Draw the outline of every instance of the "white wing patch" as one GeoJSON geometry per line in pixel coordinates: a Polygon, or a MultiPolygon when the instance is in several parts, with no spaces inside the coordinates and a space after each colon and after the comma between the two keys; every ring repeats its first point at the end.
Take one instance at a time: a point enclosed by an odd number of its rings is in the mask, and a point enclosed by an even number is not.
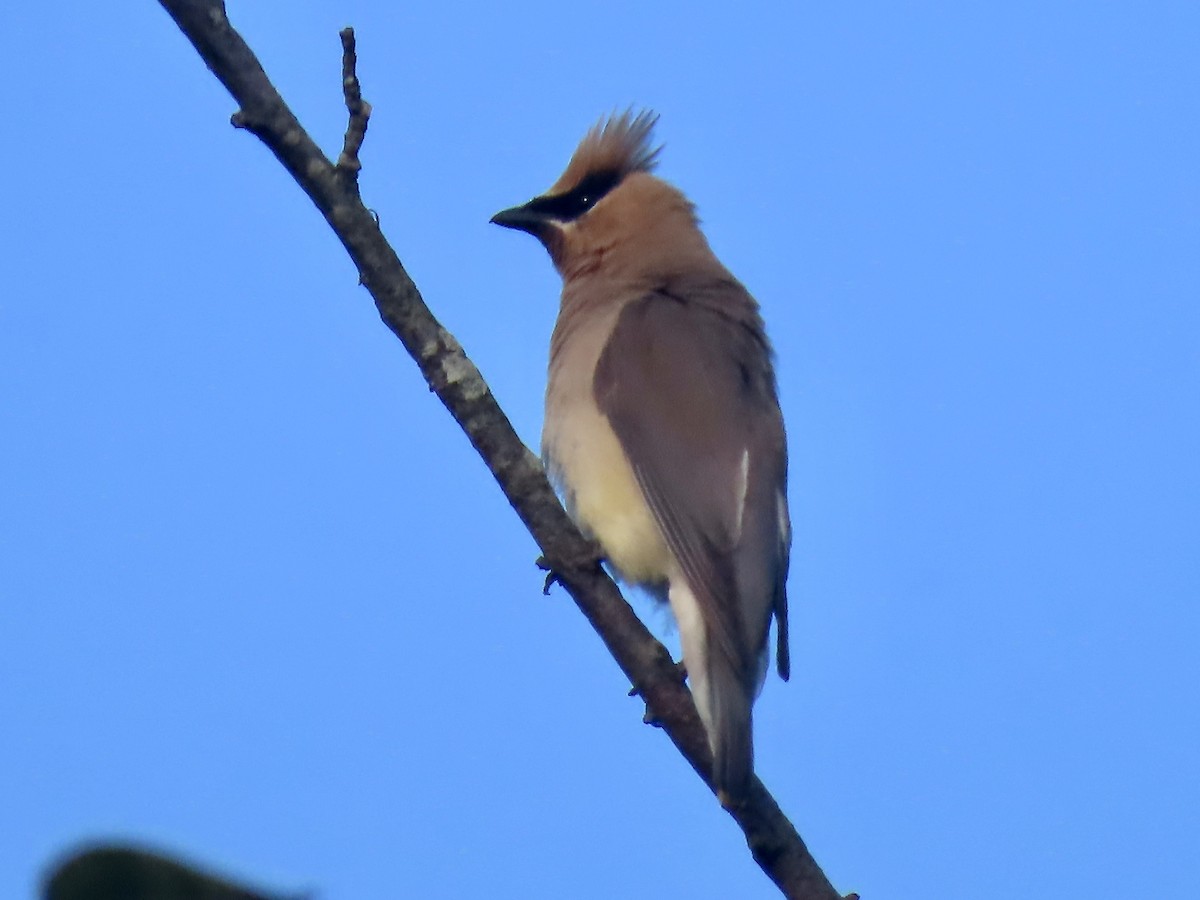
{"type": "Polygon", "coordinates": [[[785,554],[790,546],[791,538],[791,532],[790,521],[786,496],[782,490],[777,493],[777,511],[780,542],[785,554]]]}
{"type": "Polygon", "coordinates": [[[740,540],[743,527],[743,522],[748,490],[748,480],[750,456],[748,448],[743,450],[737,477],[735,491],[736,514],[733,537],[735,543],[740,540]]]}

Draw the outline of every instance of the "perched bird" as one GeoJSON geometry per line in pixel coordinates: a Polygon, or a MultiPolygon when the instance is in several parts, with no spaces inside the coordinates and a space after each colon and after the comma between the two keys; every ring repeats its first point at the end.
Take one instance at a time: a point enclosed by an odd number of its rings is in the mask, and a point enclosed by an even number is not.
{"type": "Polygon", "coordinates": [[[492,223],[533,234],[544,245],[563,281],[560,310],[551,340],[542,454],[573,518],[599,545],[619,576],[668,601],[679,630],[685,668],[714,757],[713,780],[724,805],[743,799],[753,770],[752,705],[766,676],[769,623],[777,621],[777,668],[784,681],[789,675],[786,593],[790,532],[786,495],[786,444],[769,345],[756,301],[714,255],[700,229],[693,206],[679,190],[652,174],[660,149],[651,145],[655,114],[627,112],[596,124],[581,141],[563,174],[544,195],[493,216],[492,223]]]}

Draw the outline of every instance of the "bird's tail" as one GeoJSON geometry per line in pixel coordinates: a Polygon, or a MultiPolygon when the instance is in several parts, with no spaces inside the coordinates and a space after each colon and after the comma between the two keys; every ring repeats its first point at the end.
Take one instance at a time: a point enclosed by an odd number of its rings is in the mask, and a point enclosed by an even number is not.
{"type": "Polygon", "coordinates": [[[685,666],[698,713],[706,730],[714,761],[713,784],[723,805],[729,807],[738,804],[747,794],[753,773],[752,706],[758,684],[755,672],[746,672],[720,640],[710,640],[710,632],[690,587],[682,579],[671,584],[668,597],[679,628],[685,666]]]}
{"type": "Polygon", "coordinates": [[[705,686],[695,685],[705,694],[707,710],[701,709],[713,756],[713,781],[722,805],[728,807],[738,804],[747,795],[753,771],[752,705],[753,701],[753,686],[747,685],[745,675],[718,648],[712,647],[705,662],[705,686]]]}

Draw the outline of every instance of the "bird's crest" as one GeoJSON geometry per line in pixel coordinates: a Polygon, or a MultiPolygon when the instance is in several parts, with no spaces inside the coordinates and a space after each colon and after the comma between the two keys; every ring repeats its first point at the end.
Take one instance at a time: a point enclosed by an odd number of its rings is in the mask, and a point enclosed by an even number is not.
{"type": "Polygon", "coordinates": [[[658,114],[645,109],[635,116],[630,108],[620,115],[615,114],[599,122],[590,129],[575,151],[567,167],[549,193],[556,194],[570,190],[590,174],[603,172],[615,174],[618,180],[635,171],[651,172],[655,166],[662,146],[652,146],[651,141],[658,114]]]}

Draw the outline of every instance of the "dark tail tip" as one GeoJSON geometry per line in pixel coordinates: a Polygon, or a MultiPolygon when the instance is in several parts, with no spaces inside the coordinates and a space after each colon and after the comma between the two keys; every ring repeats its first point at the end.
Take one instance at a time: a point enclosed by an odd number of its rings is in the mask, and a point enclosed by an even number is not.
{"type": "Polygon", "coordinates": [[[748,794],[753,774],[752,695],[744,682],[732,669],[715,665],[710,671],[711,706],[712,718],[710,740],[713,756],[713,784],[724,807],[729,808],[740,804],[748,794]]]}

